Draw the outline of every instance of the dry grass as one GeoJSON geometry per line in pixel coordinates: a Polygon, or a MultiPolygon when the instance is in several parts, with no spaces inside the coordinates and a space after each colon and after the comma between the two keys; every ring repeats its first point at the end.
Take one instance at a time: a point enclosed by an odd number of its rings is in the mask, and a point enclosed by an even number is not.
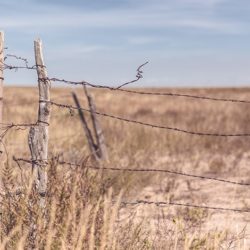
{"type": "MultiPolygon", "coordinates": [[[[73,115],[65,110],[53,108],[50,129],[49,157],[53,159],[48,166],[49,178],[48,198],[45,212],[39,208],[37,196],[30,182],[31,176],[29,164],[21,164],[20,169],[12,160],[12,156],[30,158],[27,141],[28,130],[12,130],[6,137],[4,141],[7,151],[2,172],[4,188],[2,196],[1,237],[1,249],[169,249],[249,249],[249,214],[238,214],[230,212],[209,211],[200,209],[149,206],[121,207],[119,200],[132,200],[141,199],[159,201],[171,200],[194,204],[239,208],[250,208],[250,201],[247,188],[181,177],[146,173],[140,174],[95,171],[88,168],[92,163],[88,159],[88,147],[77,114],[73,115]],[[58,164],[58,158],[73,162],[81,162],[82,167],[71,167],[58,164]]],[[[105,134],[110,160],[105,165],[114,167],[147,168],[156,168],[178,170],[195,174],[206,175],[240,181],[250,182],[249,174],[249,138],[214,138],[193,136],[134,125],[106,118],[100,119],[105,134]]],[[[193,100],[182,98],[131,95],[107,91],[92,91],[98,110],[113,114],[147,122],[172,126],[195,131],[233,133],[250,132],[249,124],[250,120],[249,105],[193,100]]],[[[5,93],[4,117],[6,122],[22,123],[36,121],[37,107],[37,90],[30,88],[6,88],[5,93]]],[[[189,90],[173,90],[176,92],[244,99],[250,99],[250,91],[246,89],[191,89],[189,90]]],[[[58,102],[73,104],[70,94],[70,89],[52,89],[52,98],[58,102]]],[[[83,105],[87,105],[83,96],[83,90],[78,90],[83,105]]]]}

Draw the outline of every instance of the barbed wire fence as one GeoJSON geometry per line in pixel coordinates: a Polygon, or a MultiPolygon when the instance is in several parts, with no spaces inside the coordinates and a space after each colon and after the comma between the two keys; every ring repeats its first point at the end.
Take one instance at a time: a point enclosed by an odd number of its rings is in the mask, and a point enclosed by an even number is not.
{"type": "MultiPolygon", "coordinates": [[[[38,73],[38,78],[39,86],[47,87],[54,83],[62,83],[70,85],[89,87],[99,89],[105,89],[114,92],[122,92],[139,95],[160,96],[168,96],[180,98],[186,98],[197,99],[205,101],[227,102],[245,104],[250,104],[250,101],[246,100],[227,98],[221,98],[206,96],[193,95],[170,92],[150,92],[138,90],[124,89],[122,88],[136,82],[143,78],[143,68],[148,62],[141,64],[136,71],[136,76],[133,80],[120,84],[116,87],[111,87],[107,85],[101,85],[95,84],[85,81],[73,81],[62,79],[55,77],[50,77],[44,76],[44,71],[47,67],[43,64],[37,63],[31,67],[27,59],[13,54],[7,54],[3,57],[4,48],[2,39],[2,48],[0,45],[0,52],[2,56],[0,59],[0,73],[2,72],[2,76],[0,75],[0,79],[3,83],[4,79],[3,74],[4,70],[36,70],[38,73]],[[12,58],[22,62],[25,65],[11,65],[6,63],[9,58],[12,58]]],[[[178,133],[183,133],[192,136],[225,137],[250,137],[250,133],[213,133],[201,131],[194,131],[183,129],[182,128],[143,122],[139,120],[134,120],[127,117],[123,117],[90,109],[57,102],[49,98],[42,98],[41,95],[38,103],[40,110],[45,104],[50,111],[50,106],[54,106],[58,108],[68,110],[71,115],[73,110],[86,112],[111,119],[134,124],[138,126],[145,126],[154,129],[166,130],[178,133]]],[[[138,169],[134,168],[104,167],[92,166],[91,165],[87,167],[95,171],[114,171],[140,173],[144,172],[149,173],[159,173],[198,179],[202,181],[211,181],[218,182],[230,185],[235,185],[247,188],[250,186],[250,183],[244,182],[239,182],[225,179],[193,174],[184,172],[165,169],[143,168],[138,169]]],[[[121,205],[124,206],[151,205],[162,206],[177,206],[213,210],[225,212],[250,213],[250,209],[246,209],[223,207],[206,206],[197,204],[189,204],[172,201],[150,201],[146,200],[126,201],[122,200],[121,205]]],[[[0,135],[0,141],[1,143],[10,130],[25,130],[42,126],[47,129],[49,126],[49,118],[45,121],[40,121],[39,116],[37,121],[33,123],[3,123],[2,119],[0,119],[0,126],[1,130],[0,135]]],[[[34,154],[31,159],[19,158],[13,157],[13,161],[19,165],[22,162],[37,167],[38,171],[43,166],[49,164],[51,159],[38,157],[34,158],[34,154]]],[[[81,167],[82,163],[62,161],[58,159],[57,163],[60,165],[68,165],[72,167],[81,167]]],[[[46,197],[46,182],[42,183],[43,190],[39,192],[43,199],[46,197]]],[[[41,47],[38,55],[43,58],[41,47]]],[[[45,152],[47,149],[48,141],[45,141],[45,152]]],[[[27,104],[34,104],[34,102],[30,102],[27,104]]],[[[4,97],[0,97],[2,102],[3,98],[4,97]]]]}

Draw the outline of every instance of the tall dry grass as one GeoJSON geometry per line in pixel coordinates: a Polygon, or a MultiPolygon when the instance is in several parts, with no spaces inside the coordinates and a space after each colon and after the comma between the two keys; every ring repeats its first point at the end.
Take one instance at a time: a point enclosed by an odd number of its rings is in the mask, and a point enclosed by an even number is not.
{"type": "MultiPolygon", "coordinates": [[[[18,131],[12,130],[6,137],[4,141],[6,149],[4,168],[2,169],[3,187],[1,194],[1,249],[8,249],[217,249],[226,249],[230,247],[237,249],[247,249],[248,244],[247,227],[248,216],[226,215],[199,209],[176,208],[170,207],[164,208],[151,206],[125,207],[119,201],[141,198],[152,200],[180,200],[188,203],[201,204],[211,203],[223,206],[242,206],[248,207],[250,203],[246,196],[247,190],[221,186],[216,186],[212,183],[203,183],[177,177],[146,173],[142,174],[97,171],[87,168],[93,163],[88,160],[88,147],[77,115],[61,109],[53,108],[50,129],[49,156],[51,160],[48,168],[49,184],[45,211],[39,207],[39,200],[31,181],[32,177],[29,164],[22,163],[18,166],[12,159],[13,156],[25,158],[30,158],[27,140],[27,130],[18,131]],[[58,159],[81,163],[81,167],[58,164],[58,159]],[[231,230],[231,224],[225,222],[235,219],[241,223],[237,232],[231,230]],[[214,195],[216,190],[218,195],[214,195]],[[242,228],[243,223],[246,228],[242,228]]],[[[114,167],[151,168],[164,168],[227,178],[239,178],[244,181],[249,181],[246,162],[249,150],[249,141],[244,138],[221,138],[197,137],[123,123],[119,121],[103,118],[101,120],[108,148],[110,159],[105,165],[114,167]]],[[[195,131],[220,132],[227,133],[250,132],[248,126],[250,119],[247,105],[191,100],[130,95],[105,91],[92,91],[99,111],[114,114],[157,124],[165,124],[195,131]]],[[[37,110],[37,90],[29,88],[10,88],[5,91],[4,117],[6,122],[22,123],[23,122],[35,122],[37,110]]],[[[184,92],[247,99],[250,95],[249,90],[173,90],[184,92]]],[[[52,89],[52,99],[64,103],[73,103],[70,96],[64,96],[69,93],[69,89],[52,89]]],[[[82,91],[78,90],[82,100],[82,105],[86,105],[82,91]]]]}

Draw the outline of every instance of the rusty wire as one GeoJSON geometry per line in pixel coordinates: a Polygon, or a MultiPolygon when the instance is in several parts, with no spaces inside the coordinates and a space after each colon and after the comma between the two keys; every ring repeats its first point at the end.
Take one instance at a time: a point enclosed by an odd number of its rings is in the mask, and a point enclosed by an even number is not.
{"type": "MultiPolygon", "coordinates": [[[[111,87],[104,85],[97,85],[85,81],[77,82],[54,78],[40,78],[37,80],[46,81],[61,82],[73,85],[83,85],[95,88],[108,89],[114,91],[119,91],[136,94],[145,95],[167,96],[182,97],[205,100],[240,103],[250,103],[250,101],[246,100],[223,98],[219,98],[203,96],[165,92],[150,92],[122,89],[125,86],[138,81],[142,78],[142,67],[146,65],[148,61],[137,68],[137,72],[136,79],[122,84],[117,87],[111,87]]],[[[192,135],[204,136],[227,137],[249,137],[250,133],[234,134],[212,133],[191,131],[174,127],[164,126],[138,121],[109,114],[95,111],[94,113],[98,115],[118,120],[129,123],[133,123],[144,126],[184,133],[192,135]]],[[[97,170],[122,171],[133,172],[152,172],[165,173],[201,179],[204,180],[209,180],[243,186],[249,186],[250,183],[246,183],[233,181],[222,179],[191,174],[169,170],[159,169],[141,169],[104,167],[100,168],[90,166],[89,168],[97,170]]],[[[204,206],[174,202],[137,200],[135,201],[122,201],[121,205],[133,205],[131,206],[143,205],[170,206],[168,205],[205,209],[224,211],[228,211],[245,213],[249,213],[250,209],[242,209],[208,206],[204,206]]],[[[18,130],[37,125],[37,123],[15,124],[1,124],[4,132],[0,134],[0,138],[1,140],[10,129],[14,128],[18,130]]],[[[27,59],[9,54],[7,56],[16,58],[17,60],[21,60],[26,64],[22,66],[9,65],[4,63],[4,69],[16,70],[21,69],[35,69],[40,65],[29,66],[27,59]]],[[[78,108],[73,106],[52,101],[39,101],[49,103],[60,108],[65,108],[71,110],[83,110],[81,111],[91,112],[90,110],[83,108],[78,108]]],[[[47,164],[47,160],[31,160],[20,158],[14,158],[12,159],[16,162],[22,161],[31,164],[47,164]]],[[[80,166],[80,164],[62,161],[58,161],[59,164],[67,164],[76,166],[80,166]]]]}
{"type": "Polygon", "coordinates": [[[16,58],[14,59],[19,60],[23,62],[24,62],[26,67],[29,67],[29,63],[27,58],[23,58],[23,57],[12,54],[6,54],[5,58],[3,59],[6,60],[9,58],[16,58]]]}
{"type": "MultiPolygon", "coordinates": [[[[73,81],[54,77],[42,78],[37,79],[43,81],[59,82],[71,85],[81,85],[99,89],[107,89],[113,91],[118,91],[133,94],[144,95],[161,96],[180,97],[187,98],[204,100],[213,101],[225,102],[250,104],[250,100],[246,100],[229,98],[222,98],[206,96],[195,95],[178,93],[170,92],[151,92],[138,90],[124,89],[122,87],[126,86],[132,83],[139,81],[143,77],[141,68],[147,64],[149,62],[146,62],[138,67],[137,70],[137,74],[135,79],[119,85],[118,87],[111,87],[107,85],[103,85],[91,83],[87,81],[73,81]]],[[[28,63],[24,66],[10,65],[4,63],[4,69],[14,70],[23,69],[33,70],[37,69],[38,66],[42,67],[46,67],[47,66],[38,65],[28,66],[28,63]]],[[[9,54],[9,56],[15,57],[17,59],[23,60],[25,63],[27,59],[13,55],[9,54]]]]}
{"type": "Polygon", "coordinates": [[[31,160],[20,158],[16,158],[14,155],[13,157],[13,161],[17,162],[16,163],[20,162],[24,162],[29,164],[44,165],[44,163],[48,164],[48,160],[46,159],[31,159],[31,160]]]}
{"type": "MultiPolygon", "coordinates": [[[[159,201],[135,200],[137,201],[122,201],[121,204],[125,206],[130,205],[134,206],[141,205],[146,205],[167,206],[171,206],[169,205],[187,207],[192,208],[196,208],[212,210],[227,211],[245,213],[249,213],[250,211],[249,209],[242,209],[232,208],[218,207],[208,206],[189,204],[182,203],[170,201],[169,202],[161,201],[159,201]]],[[[173,173],[175,174],[196,177],[200,178],[204,180],[205,179],[211,180],[211,177],[197,176],[181,173],[165,170],[147,169],[149,170],[143,169],[124,169],[114,168],[98,167],[88,166],[88,168],[98,170],[100,171],[105,170],[117,170],[121,171],[146,172],[160,172],[173,173]]],[[[20,158],[17,158],[13,157],[13,159],[16,163],[23,162],[30,164],[34,164],[41,165],[45,163],[48,164],[48,160],[32,160],[20,158]]],[[[81,166],[81,164],[63,161],[58,161],[58,164],[66,164],[72,166],[81,166]]],[[[239,185],[250,185],[248,184],[239,183],[218,179],[212,178],[212,180],[227,182],[227,183],[239,185]]]]}
{"type": "Polygon", "coordinates": [[[153,201],[141,200],[137,200],[135,201],[122,201],[121,204],[126,206],[129,205],[135,206],[140,205],[149,205],[164,206],[168,206],[170,205],[175,206],[179,206],[193,208],[205,209],[212,210],[227,211],[243,213],[250,213],[250,210],[248,209],[229,208],[222,207],[206,206],[191,204],[182,203],[170,201],[169,202],[161,201],[153,201]]]}
{"type": "Polygon", "coordinates": [[[4,140],[3,139],[10,130],[14,128],[14,129],[19,130],[24,130],[33,126],[37,126],[38,124],[38,122],[34,123],[22,123],[18,124],[10,123],[11,124],[4,123],[0,123],[1,128],[0,128],[3,132],[0,133],[0,141],[4,140]]]}
{"type": "Polygon", "coordinates": [[[0,69],[3,70],[13,70],[18,71],[20,69],[35,70],[36,70],[37,66],[38,65],[30,66],[25,66],[27,65],[23,66],[11,65],[4,63],[3,63],[1,67],[0,65],[0,69]]]}
{"type": "MultiPolygon", "coordinates": [[[[100,116],[106,117],[117,120],[122,121],[127,123],[131,123],[148,127],[178,132],[187,134],[192,135],[201,136],[222,137],[250,137],[250,133],[237,133],[233,134],[233,133],[228,134],[220,133],[216,133],[200,132],[192,131],[175,127],[166,126],[153,124],[140,121],[134,120],[127,118],[101,112],[96,111],[92,111],[96,114],[100,116]]],[[[49,103],[54,106],[56,106],[60,108],[64,108],[70,110],[68,111],[76,110],[80,110],[88,112],[92,112],[91,110],[84,108],[80,108],[70,105],[61,103],[57,103],[53,101],[48,101],[42,100],[39,102],[44,102],[49,103]]]]}
{"type": "Polygon", "coordinates": [[[77,82],[65,80],[64,79],[52,78],[46,77],[48,78],[38,78],[38,80],[46,82],[46,81],[61,82],[68,84],[75,85],[79,85],[95,87],[102,88],[107,88],[119,90],[123,87],[130,84],[137,82],[141,79],[143,78],[143,73],[142,69],[145,65],[149,63],[150,62],[145,62],[138,67],[136,71],[137,72],[136,77],[136,78],[132,80],[119,85],[118,87],[114,88],[109,87],[104,85],[97,85],[90,83],[86,81],[77,82]]]}
{"type": "Polygon", "coordinates": [[[149,63],[150,62],[146,62],[142,64],[137,68],[137,70],[136,79],[132,80],[133,81],[129,81],[125,83],[124,83],[117,87],[117,89],[119,89],[127,85],[134,83],[138,81],[142,78],[143,78],[142,72],[143,73],[142,69],[145,65],[149,63]]]}
{"type": "MultiPolygon", "coordinates": [[[[116,171],[133,172],[149,172],[160,173],[164,173],[182,176],[196,178],[204,180],[209,180],[226,183],[235,185],[246,186],[250,186],[250,183],[246,183],[233,181],[222,179],[211,177],[198,175],[190,174],[182,172],[175,171],[171,170],[161,169],[146,169],[138,168],[140,169],[126,168],[121,168],[105,167],[100,168],[104,170],[116,171]]],[[[101,170],[97,167],[88,167],[90,168],[98,170],[101,170]]],[[[60,161],[59,163],[61,163],[60,161]]]]}
{"type": "MultiPolygon", "coordinates": [[[[52,82],[60,82],[71,85],[78,85],[87,86],[98,89],[105,89],[113,91],[118,91],[133,94],[143,95],[160,96],[180,97],[187,98],[203,100],[212,101],[226,102],[237,103],[241,103],[250,104],[249,100],[236,99],[230,98],[221,98],[205,96],[194,95],[178,93],[170,92],[152,92],[136,90],[127,89],[123,89],[120,87],[112,87],[105,85],[101,85],[95,84],[85,81],[73,81],[52,77],[54,78],[45,78],[47,79],[40,78],[42,81],[49,80],[52,82]]],[[[126,83],[126,85],[128,84],[130,83],[126,83]]]]}
{"type": "MultiPolygon", "coordinates": [[[[131,172],[140,173],[144,172],[157,173],[164,173],[176,175],[181,176],[196,178],[209,181],[211,180],[217,182],[221,182],[230,184],[235,185],[246,186],[250,186],[250,183],[246,183],[233,181],[206,176],[197,175],[180,172],[171,170],[159,169],[140,169],[128,168],[108,167],[103,167],[88,166],[89,169],[92,169],[100,171],[102,170],[111,171],[131,172]]],[[[61,165],[65,165],[76,166],[80,167],[82,165],[79,163],[63,161],[58,161],[57,163],[61,165]]],[[[18,161],[28,163],[32,163],[33,161],[28,159],[20,158],[15,158],[15,161],[18,161]]]]}
{"type": "Polygon", "coordinates": [[[36,65],[32,66],[29,66],[29,64],[28,59],[24,58],[25,57],[18,56],[14,54],[6,54],[5,58],[4,56],[4,63],[2,63],[1,67],[2,71],[3,69],[6,70],[6,69],[11,70],[15,70],[17,71],[19,69],[27,69],[31,70],[36,69],[36,65]],[[24,62],[24,63],[23,67],[22,65],[12,65],[5,63],[5,61],[9,58],[13,58],[20,61],[24,62]]]}

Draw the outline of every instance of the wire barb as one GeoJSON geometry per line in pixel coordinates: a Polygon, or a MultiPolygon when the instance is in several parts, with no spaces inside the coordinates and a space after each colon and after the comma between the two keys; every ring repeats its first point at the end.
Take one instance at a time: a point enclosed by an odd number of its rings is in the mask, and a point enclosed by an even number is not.
{"type": "Polygon", "coordinates": [[[22,57],[12,54],[7,54],[6,53],[5,60],[9,58],[10,57],[17,59],[15,60],[20,60],[24,62],[26,67],[30,67],[28,65],[28,59],[22,57]]]}
{"type": "Polygon", "coordinates": [[[16,158],[14,155],[13,157],[13,161],[17,162],[15,163],[24,162],[30,164],[42,165],[46,165],[48,164],[48,160],[47,159],[43,160],[37,159],[30,160],[21,158],[16,158]]]}
{"type": "Polygon", "coordinates": [[[137,72],[136,79],[128,82],[124,83],[116,88],[116,89],[120,89],[125,86],[138,81],[142,78],[143,78],[142,72],[143,73],[142,69],[145,65],[149,63],[148,61],[142,64],[137,68],[137,72]]]}
{"type": "Polygon", "coordinates": [[[36,126],[39,124],[37,123],[28,123],[16,124],[12,123],[8,124],[4,123],[0,123],[1,126],[0,130],[4,131],[2,133],[1,131],[0,137],[0,141],[4,140],[3,139],[10,130],[14,128],[17,130],[24,130],[30,127],[36,126]]]}

